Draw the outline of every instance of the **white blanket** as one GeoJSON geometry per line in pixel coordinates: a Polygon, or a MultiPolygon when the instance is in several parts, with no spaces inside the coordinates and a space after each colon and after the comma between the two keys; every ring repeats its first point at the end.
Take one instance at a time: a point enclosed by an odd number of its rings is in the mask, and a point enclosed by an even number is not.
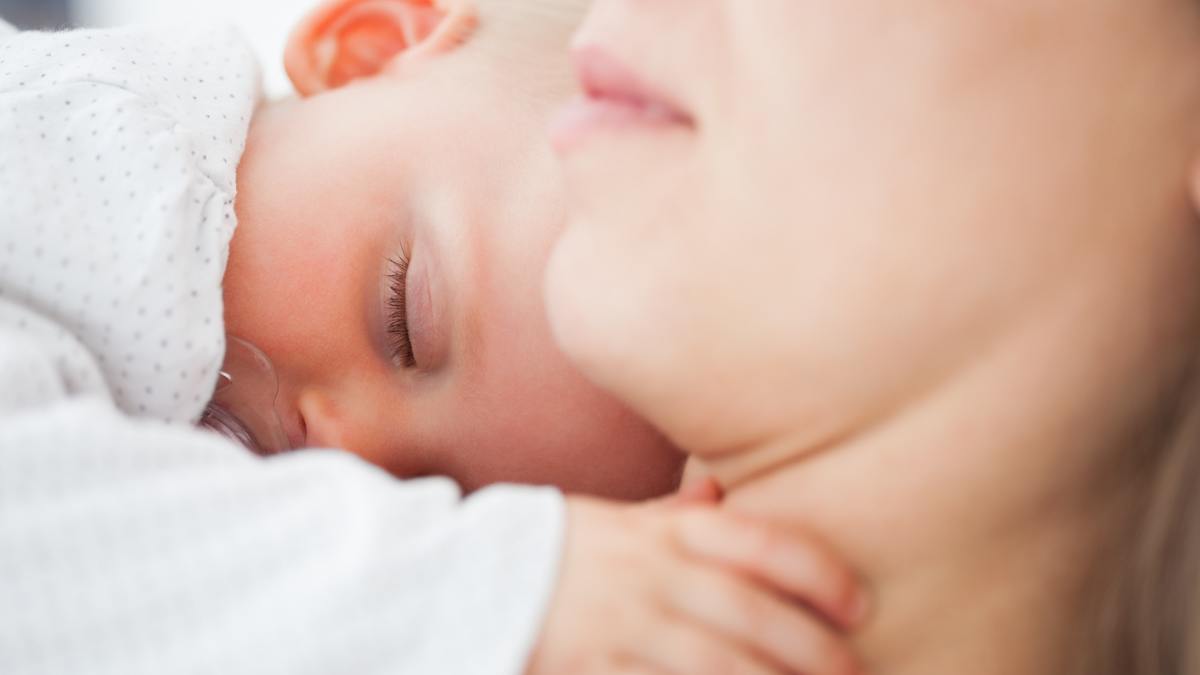
{"type": "Polygon", "coordinates": [[[220,280],[234,222],[235,172],[258,93],[256,65],[241,40],[229,29],[13,33],[0,27],[0,382],[0,673],[223,673],[311,673],[514,674],[522,671],[554,584],[563,527],[562,497],[551,490],[500,487],[463,501],[453,483],[441,480],[400,482],[344,453],[309,451],[264,461],[213,435],[191,428],[214,386],[224,349],[220,280]]]}

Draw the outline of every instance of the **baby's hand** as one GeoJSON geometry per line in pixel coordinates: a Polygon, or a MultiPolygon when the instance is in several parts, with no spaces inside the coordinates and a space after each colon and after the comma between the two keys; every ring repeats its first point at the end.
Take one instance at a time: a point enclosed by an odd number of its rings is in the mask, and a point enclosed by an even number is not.
{"type": "Polygon", "coordinates": [[[864,597],[853,574],[818,543],[686,499],[635,507],[573,497],[568,502],[569,526],[561,579],[527,675],[570,675],[598,673],[705,675],[799,673],[806,675],[853,675],[861,672],[845,634],[859,625],[865,614],[864,597]]]}

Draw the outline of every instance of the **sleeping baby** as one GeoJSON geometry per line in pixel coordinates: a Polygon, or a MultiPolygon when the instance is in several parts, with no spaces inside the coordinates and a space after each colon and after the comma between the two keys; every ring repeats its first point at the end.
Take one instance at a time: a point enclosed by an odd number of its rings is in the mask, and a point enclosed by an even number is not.
{"type": "Polygon", "coordinates": [[[226,28],[0,33],[0,377],[0,632],[0,672],[217,672],[228,673],[853,672],[843,639],[861,621],[861,594],[854,576],[819,542],[683,500],[635,506],[564,496],[555,488],[485,486],[516,481],[612,498],[642,499],[676,489],[684,458],[654,430],[581,377],[552,344],[539,291],[545,258],[563,220],[560,178],[542,136],[548,115],[571,91],[565,45],[584,3],[414,0],[328,0],[297,28],[285,58],[299,98],[261,102],[256,67],[246,44],[226,28]],[[195,427],[201,421],[259,453],[195,427]]]}

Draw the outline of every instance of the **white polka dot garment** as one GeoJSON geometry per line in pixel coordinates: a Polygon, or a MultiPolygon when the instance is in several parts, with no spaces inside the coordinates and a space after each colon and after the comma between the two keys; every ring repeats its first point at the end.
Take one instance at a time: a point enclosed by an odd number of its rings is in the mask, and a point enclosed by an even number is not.
{"type": "Polygon", "coordinates": [[[223,351],[220,281],[233,228],[236,168],[257,96],[257,70],[247,49],[230,29],[14,33],[0,22],[0,423],[0,674],[63,674],[511,674],[522,673],[555,581],[563,528],[563,499],[555,491],[501,486],[462,500],[454,484],[443,480],[400,482],[344,453],[304,451],[267,461],[191,425],[211,393],[223,351]]]}
{"type": "Polygon", "coordinates": [[[176,421],[197,419],[213,386],[223,353],[220,282],[233,222],[235,171],[258,94],[254,58],[233,30],[221,29],[173,34],[134,30],[61,34],[29,33],[0,44],[0,127],[5,131],[0,153],[0,193],[4,219],[0,237],[0,290],[9,301],[34,311],[39,320],[28,321],[10,312],[0,313],[0,325],[19,326],[42,342],[56,345],[69,392],[96,390],[95,365],[118,406],[129,413],[176,421]]]}

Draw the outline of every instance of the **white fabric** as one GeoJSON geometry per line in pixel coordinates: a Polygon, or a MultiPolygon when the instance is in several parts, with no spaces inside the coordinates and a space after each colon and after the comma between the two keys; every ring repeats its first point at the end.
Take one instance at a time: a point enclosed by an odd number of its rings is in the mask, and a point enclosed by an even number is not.
{"type": "Polygon", "coordinates": [[[234,221],[235,171],[258,94],[255,64],[239,38],[228,29],[158,32],[131,30],[0,35],[0,312],[0,673],[304,674],[309,673],[513,674],[522,672],[555,581],[563,527],[563,498],[551,490],[500,486],[463,500],[452,483],[441,480],[400,482],[342,452],[307,451],[265,461],[191,425],[211,393],[223,351],[220,281],[234,221]]]}

